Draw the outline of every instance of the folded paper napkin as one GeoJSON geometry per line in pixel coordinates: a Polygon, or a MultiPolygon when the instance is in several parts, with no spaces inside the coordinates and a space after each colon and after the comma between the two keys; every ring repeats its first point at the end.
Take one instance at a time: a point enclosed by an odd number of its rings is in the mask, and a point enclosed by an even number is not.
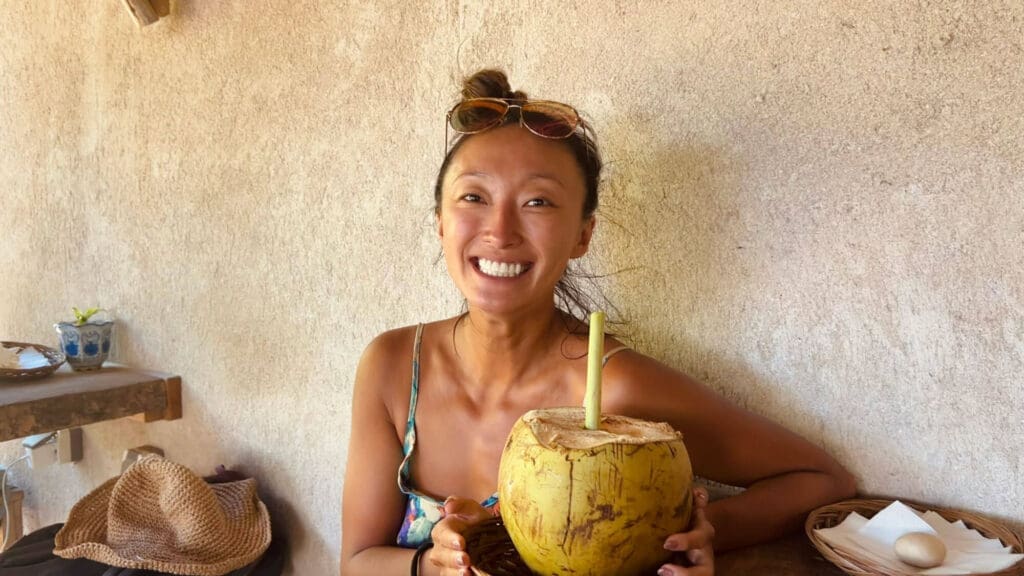
{"type": "Polygon", "coordinates": [[[843,522],[834,527],[816,530],[817,534],[831,546],[860,558],[880,564],[888,569],[923,575],[959,575],[995,572],[1009,567],[1024,558],[1024,554],[1011,554],[1011,547],[1005,546],[997,539],[986,538],[975,530],[967,528],[962,521],[951,523],[935,512],[921,513],[895,500],[869,520],[854,512],[848,515],[843,522]],[[915,568],[898,560],[893,551],[893,544],[899,537],[911,532],[923,532],[935,535],[942,540],[948,550],[943,565],[928,569],[915,568]]]}
{"type": "Polygon", "coordinates": [[[4,346],[0,346],[0,368],[11,369],[15,369],[20,368],[20,359],[17,350],[4,346]]]}
{"type": "Polygon", "coordinates": [[[48,366],[49,362],[45,356],[32,348],[24,348],[19,351],[17,348],[8,348],[0,345],[0,368],[13,369],[30,369],[48,366]]]}

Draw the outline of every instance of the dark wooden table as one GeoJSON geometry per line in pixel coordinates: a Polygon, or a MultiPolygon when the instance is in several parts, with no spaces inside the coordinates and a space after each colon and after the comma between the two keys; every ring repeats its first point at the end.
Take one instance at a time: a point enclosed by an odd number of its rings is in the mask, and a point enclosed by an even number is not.
{"type": "MultiPolygon", "coordinates": [[[[847,576],[844,572],[820,555],[804,534],[800,532],[777,540],[716,555],[715,574],[728,576],[847,576]]],[[[530,572],[518,557],[499,519],[484,522],[469,530],[465,535],[472,559],[474,549],[483,551],[477,558],[486,566],[485,570],[495,574],[526,574],[530,572]]]]}
{"type": "Polygon", "coordinates": [[[822,557],[802,532],[785,538],[764,544],[732,551],[716,556],[716,575],[729,576],[770,576],[774,575],[787,576],[845,576],[844,572],[822,557]]]}

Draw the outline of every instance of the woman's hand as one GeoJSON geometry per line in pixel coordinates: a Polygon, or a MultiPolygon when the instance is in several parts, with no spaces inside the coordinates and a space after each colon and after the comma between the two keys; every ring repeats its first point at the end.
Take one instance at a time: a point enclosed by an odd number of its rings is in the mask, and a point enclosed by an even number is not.
{"type": "Polygon", "coordinates": [[[666,539],[665,548],[681,553],[691,565],[687,567],[674,564],[665,564],[657,572],[658,576],[714,576],[714,558],[712,546],[715,530],[706,517],[704,510],[708,502],[708,492],[703,488],[694,488],[694,502],[693,517],[690,531],[671,535],[666,539]]]}
{"type": "Polygon", "coordinates": [[[492,514],[474,500],[450,496],[444,503],[444,517],[432,528],[431,535],[434,546],[428,554],[430,563],[441,569],[441,576],[471,576],[469,555],[466,550],[466,543],[463,534],[468,527],[491,518],[492,514]]]}

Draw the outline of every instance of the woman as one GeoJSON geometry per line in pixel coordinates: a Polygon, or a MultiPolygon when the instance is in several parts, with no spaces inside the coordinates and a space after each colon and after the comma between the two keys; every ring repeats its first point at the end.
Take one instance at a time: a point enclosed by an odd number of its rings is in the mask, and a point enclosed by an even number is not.
{"type": "MultiPolygon", "coordinates": [[[[498,466],[504,442],[515,420],[532,408],[582,405],[586,379],[587,325],[564,309],[584,307],[578,292],[566,283],[568,261],[585,255],[594,230],[601,160],[576,110],[564,104],[527,100],[525,93],[511,91],[504,73],[486,69],[465,80],[462,100],[449,114],[449,124],[460,136],[443,161],[435,189],[437,225],[448,271],[469,305],[466,315],[380,334],[366,349],[356,375],[348,465],[344,484],[341,571],[346,576],[404,574],[470,575],[463,530],[495,513],[498,466]],[[412,550],[432,540],[435,546],[412,550]]],[[[697,508],[690,531],[666,536],[666,549],[679,551],[678,562],[660,567],[659,576],[713,574],[712,538],[718,551],[768,540],[800,526],[808,510],[853,495],[853,478],[825,452],[770,421],[736,407],[693,379],[606,337],[602,411],[669,423],[683,434],[696,475],[747,489],[740,494],[708,504],[706,491],[695,490],[697,508]]]]}

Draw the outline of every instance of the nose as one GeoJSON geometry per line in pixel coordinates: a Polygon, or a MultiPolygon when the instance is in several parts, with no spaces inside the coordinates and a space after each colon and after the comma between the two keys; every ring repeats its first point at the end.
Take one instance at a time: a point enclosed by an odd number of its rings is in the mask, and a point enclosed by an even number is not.
{"type": "Polygon", "coordinates": [[[486,233],[487,240],[497,247],[504,248],[517,245],[522,240],[520,215],[516,206],[511,203],[501,203],[493,206],[488,215],[486,233]]]}

